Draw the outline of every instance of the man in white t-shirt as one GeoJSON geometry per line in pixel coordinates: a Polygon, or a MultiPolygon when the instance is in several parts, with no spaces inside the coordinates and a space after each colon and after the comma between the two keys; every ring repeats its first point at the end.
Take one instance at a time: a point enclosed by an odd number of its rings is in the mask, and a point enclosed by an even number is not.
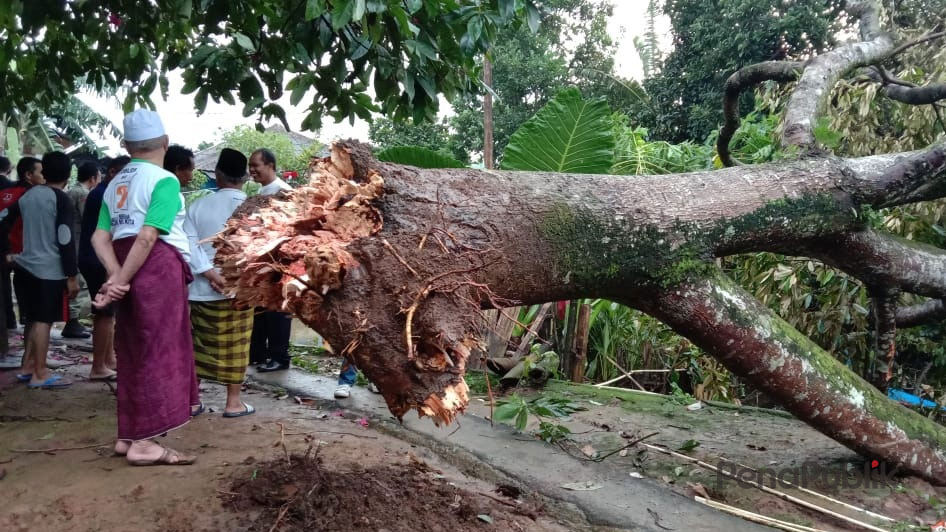
{"type": "Polygon", "coordinates": [[[227,399],[223,414],[225,418],[241,417],[256,412],[253,406],[241,401],[241,389],[249,359],[249,348],[254,320],[254,309],[235,309],[223,291],[224,280],[213,264],[216,250],[208,240],[223,229],[234,210],[247,199],[242,190],[247,171],[247,158],[237,150],[223,148],[214,172],[219,190],[197,200],[188,207],[184,227],[190,241],[191,252],[190,265],[196,280],[189,286],[189,294],[195,358],[198,377],[224,384],[227,390],[227,399]]]}
{"type": "MultiPolygon", "coordinates": [[[[254,321],[250,351],[250,364],[257,365],[257,372],[269,372],[289,369],[290,357],[288,352],[291,327],[291,318],[289,314],[258,309],[254,321]]],[[[270,150],[263,148],[253,152],[249,160],[249,172],[254,181],[262,185],[259,195],[273,195],[285,190],[291,190],[290,186],[277,176],[276,169],[277,162],[275,156],[270,150]]]]}
{"type": "Polygon", "coordinates": [[[161,167],[169,142],[159,115],[140,108],[124,118],[124,146],[133,159],[111,181],[105,189],[97,227],[91,239],[96,254],[107,271],[108,278],[93,302],[99,309],[114,302],[116,319],[114,342],[119,380],[117,390],[118,438],[114,451],[133,465],[187,465],[196,460],[150,440],[185,424],[201,409],[197,387],[186,285],[193,279],[187,262],[190,252],[188,239],[183,229],[185,211],[178,178],[161,167]]]}

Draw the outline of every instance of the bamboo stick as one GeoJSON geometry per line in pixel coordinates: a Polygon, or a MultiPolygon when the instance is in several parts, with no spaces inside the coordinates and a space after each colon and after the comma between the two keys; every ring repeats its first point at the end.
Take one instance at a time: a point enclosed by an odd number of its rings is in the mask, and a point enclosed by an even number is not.
{"type": "Polygon", "coordinates": [[[687,460],[712,471],[754,486],[765,492],[798,505],[847,522],[875,532],[890,532],[886,530],[842,514],[833,511],[815,504],[774,489],[754,481],[742,479],[737,476],[720,469],[710,464],[670,450],[648,444],[641,444],[646,447],[661,453],[687,460]]]}
{"type": "MultiPolygon", "coordinates": [[[[787,485],[796,489],[802,492],[855,511],[863,513],[870,517],[892,523],[897,521],[887,516],[880,514],[871,511],[831,497],[816,491],[800,486],[794,484],[786,480],[779,479],[778,483],[787,485]]],[[[754,472],[758,472],[756,469],[736,462],[731,462],[741,468],[750,470],[754,472]]],[[[680,456],[692,462],[698,462],[698,460],[681,454],[680,456]]],[[[717,457],[713,457],[720,461],[721,459],[717,457]]]]}
{"type": "Polygon", "coordinates": [[[826,532],[826,531],[780,520],[721,503],[696,496],[696,501],[716,509],[744,519],[750,521],[787,531],[788,532],[826,532]]]}

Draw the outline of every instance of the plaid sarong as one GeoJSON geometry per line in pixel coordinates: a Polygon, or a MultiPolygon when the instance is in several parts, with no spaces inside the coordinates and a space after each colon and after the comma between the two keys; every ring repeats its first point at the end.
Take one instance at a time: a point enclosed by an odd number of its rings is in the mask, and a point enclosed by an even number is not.
{"type": "Polygon", "coordinates": [[[198,377],[226,384],[241,384],[244,380],[246,369],[249,362],[250,339],[253,326],[253,309],[234,310],[230,300],[191,302],[191,319],[196,367],[198,377]]]}

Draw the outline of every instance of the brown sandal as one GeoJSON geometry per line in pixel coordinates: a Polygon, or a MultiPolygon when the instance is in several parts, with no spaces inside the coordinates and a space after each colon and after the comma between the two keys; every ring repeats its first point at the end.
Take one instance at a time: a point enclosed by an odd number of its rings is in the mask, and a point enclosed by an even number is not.
{"type": "Polygon", "coordinates": [[[134,466],[174,465],[188,465],[193,464],[196,460],[196,456],[185,456],[175,450],[163,446],[164,452],[159,458],[152,460],[128,460],[128,463],[134,466]]]}

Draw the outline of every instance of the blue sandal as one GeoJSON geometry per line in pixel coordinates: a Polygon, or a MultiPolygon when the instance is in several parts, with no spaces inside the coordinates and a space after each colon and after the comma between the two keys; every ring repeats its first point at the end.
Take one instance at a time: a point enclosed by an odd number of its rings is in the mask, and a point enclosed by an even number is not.
{"type": "Polygon", "coordinates": [[[255,413],[255,409],[251,404],[243,402],[244,410],[239,412],[224,412],[222,417],[227,418],[233,418],[240,417],[248,415],[255,413]]]}
{"type": "Polygon", "coordinates": [[[32,377],[32,374],[17,374],[16,377],[17,382],[23,383],[27,383],[31,381],[32,377]]]}
{"type": "Polygon", "coordinates": [[[64,380],[61,375],[52,375],[44,381],[39,383],[28,383],[28,388],[35,389],[50,389],[67,387],[72,385],[72,381],[64,380]]]}

